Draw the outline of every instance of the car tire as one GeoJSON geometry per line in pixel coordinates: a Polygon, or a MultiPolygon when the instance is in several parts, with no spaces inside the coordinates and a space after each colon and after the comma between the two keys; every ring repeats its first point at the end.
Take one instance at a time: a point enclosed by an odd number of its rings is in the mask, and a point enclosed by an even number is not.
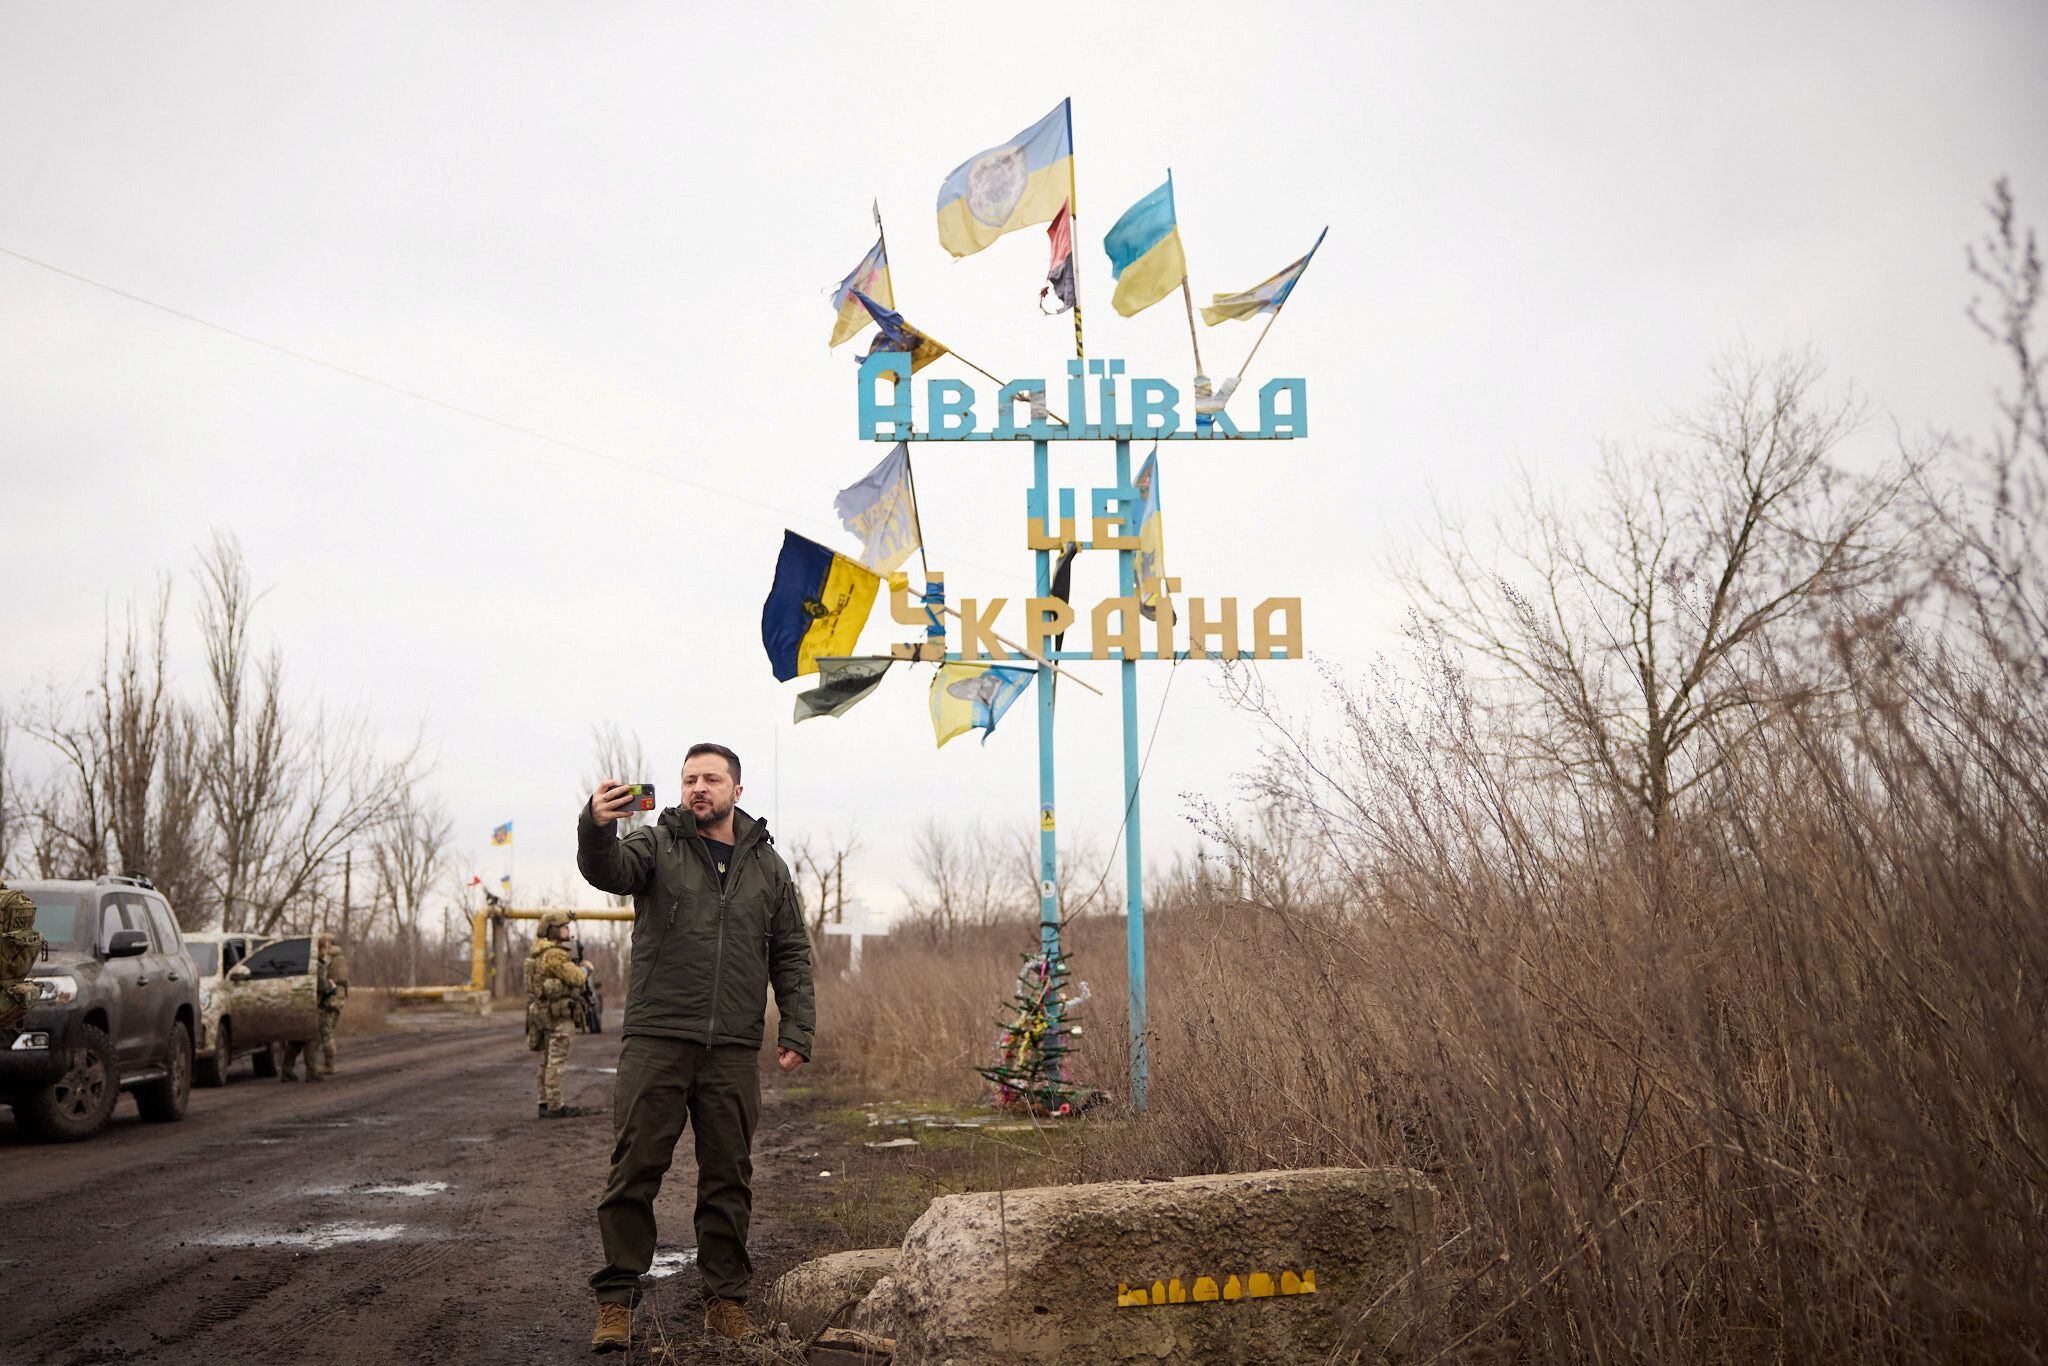
{"type": "Polygon", "coordinates": [[[208,1087],[218,1087],[226,1085],[233,1058],[231,1021],[224,1018],[217,1025],[215,1047],[206,1057],[196,1060],[194,1078],[197,1084],[208,1087]]]}
{"type": "Polygon", "coordinates": [[[94,1026],[81,1024],[72,1033],[70,1058],[65,1074],[58,1080],[14,1105],[17,1124],[35,1137],[50,1141],[78,1141],[94,1135],[105,1125],[119,1098],[120,1090],[112,1043],[104,1031],[94,1026]]]}
{"type": "Polygon", "coordinates": [[[256,1050],[251,1056],[252,1069],[253,1075],[259,1078],[274,1078],[278,1075],[280,1063],[280,1051],[278,1045],[272,1044],[256,1050]]]}
{"type": "Polygon", "coordinates": [[[155,1122],[174,1122],[182,1119],[187,1111],[193,1078],[193,1050],[189,1028],[181,1021],[173,1023],[164,1064],[166,1075],[161,1079],[134,1087],[139,1113],[143,1119],[155,1122]]]}

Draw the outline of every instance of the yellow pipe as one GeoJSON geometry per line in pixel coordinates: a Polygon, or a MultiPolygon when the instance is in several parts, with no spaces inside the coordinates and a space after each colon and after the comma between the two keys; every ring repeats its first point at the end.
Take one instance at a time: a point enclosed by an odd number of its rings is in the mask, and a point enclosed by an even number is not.
{"type": "MultiPolygon", "coordinates": [[[[462,992],[483,993],[486,989],[486,969],[488,961],[488,926],[492,918],[507,920],[538,920],[554,908],[533,909],[487,908],[472,913],[471,973],[469,982],[463,986],[412,987],[396,989],[391,994],[398,999],[440,999],[452,993],[462,992]]],[[[608,921],[633,921],[636,913],[630,909],[603,908],[591,910],[571,910],[570,914],[577,919],[608,921]]]]}

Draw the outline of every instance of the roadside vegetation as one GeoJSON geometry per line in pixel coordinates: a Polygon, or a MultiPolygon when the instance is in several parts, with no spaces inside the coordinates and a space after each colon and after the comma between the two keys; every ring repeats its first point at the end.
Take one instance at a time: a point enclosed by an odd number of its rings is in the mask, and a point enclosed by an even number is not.
{"type": "MultiPolygon", "coordinates": [[[[1454,526],[1402,570],[1415,602],[1410,656],[1362,678],[1331,671],[1312,715],[1288,714],[1245,673],[1232,686],[1265,737],[1254,822],[1203,812],[1217,858],[1162,878],[1150,907],[1151,1106],[1034,1149],[1071,1180],[1331,1164],[1403,1164],[1425,1171],[1442,1194],[1436,1231],[1377,1313],[1405,1360],[1896,1361],[2039,1360],[2048,1343],[2048,942],[2043,870],[2048,823],[2048,408],[2039,349],[2040,261],[2001,184],[1987,238],[1971,255],[1978,324],[2007,367],[1992,419],[1974,436],[1889,436],[1807,356],[1733,360],[1716,371],[1706,400],[1656,445],[1611,450],[1590,499],[1523,498],[1483,535],[1454,526]]],[[[822,1078],[841,1095],[973,1100],[1026,927],[927,924],[873,945],[857,986],[827,975],[819,1011],[835,1041],[822,1078]]],[[[1092,979],[1085,1068],[1113,1093],[1126,1073],[1121,920],[1082,915],[1069,928],[1077,975],[1092,979]]]]}

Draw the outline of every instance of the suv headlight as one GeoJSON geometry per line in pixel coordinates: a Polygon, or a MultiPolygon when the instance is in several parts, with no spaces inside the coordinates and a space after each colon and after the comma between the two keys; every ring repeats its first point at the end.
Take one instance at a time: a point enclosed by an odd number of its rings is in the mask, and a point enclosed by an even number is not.
{"type": "Polygon", "coordinates": [[[63,974],[31,976],[28,980],[39,984],[43,990],[43,1004],[67,1004],[76,999],[78,992],[77,978],[63,974]]]}
{"type": "Polygon", "coordinates": [[[201,987],[199,997],[202,1010],[207,1010],[211,1008],[213,997],[213,989],[209,984],[201,987]]]}

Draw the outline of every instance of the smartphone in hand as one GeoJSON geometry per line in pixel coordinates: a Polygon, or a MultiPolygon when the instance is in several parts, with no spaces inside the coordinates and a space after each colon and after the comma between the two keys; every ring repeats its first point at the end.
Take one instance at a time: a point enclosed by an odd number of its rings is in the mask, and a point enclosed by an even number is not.
{"type": "Polygon", "coordinates": [[[649,783],[627,784],[624,789],[626,794],[636,799],[636,809],[645,812],[656,810],[655,786],[649,783]]]}

